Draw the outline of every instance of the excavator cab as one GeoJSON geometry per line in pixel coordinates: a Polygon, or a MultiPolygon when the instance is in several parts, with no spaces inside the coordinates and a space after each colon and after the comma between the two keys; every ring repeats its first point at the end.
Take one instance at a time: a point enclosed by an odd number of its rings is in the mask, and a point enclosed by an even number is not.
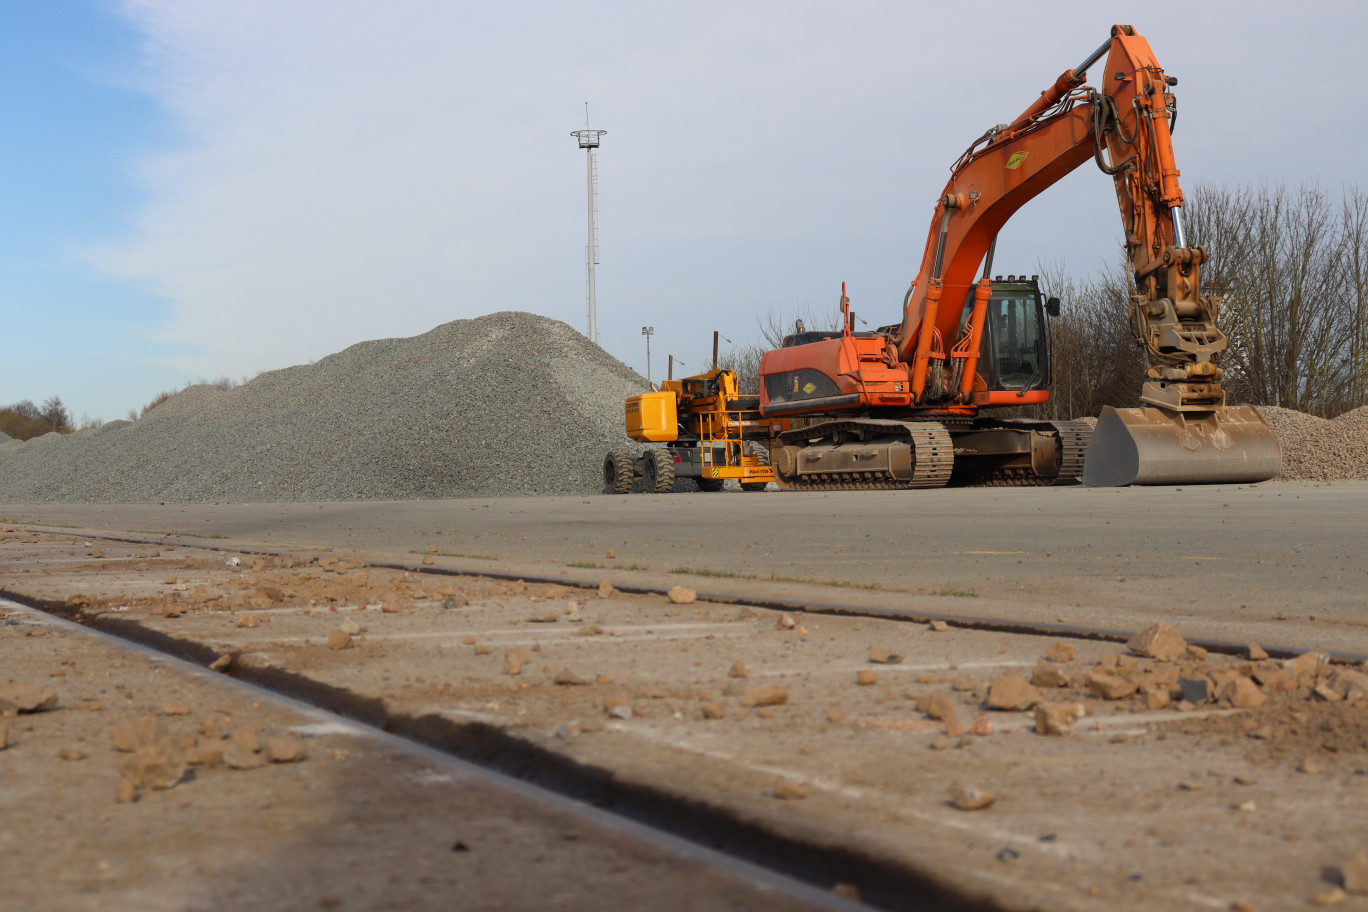
{"type": "MultiPolygon", "coordinates": [[[[999,276],[994,279],[992,292],[988,302],[978,372],[986,381],[989,389],[1022,392],[1048,388],[1050,380],[1050,359],[1044,305],[1035,277],[999,276]]],[[[966,321],[970,312],[966,309],[966,321]]]]}

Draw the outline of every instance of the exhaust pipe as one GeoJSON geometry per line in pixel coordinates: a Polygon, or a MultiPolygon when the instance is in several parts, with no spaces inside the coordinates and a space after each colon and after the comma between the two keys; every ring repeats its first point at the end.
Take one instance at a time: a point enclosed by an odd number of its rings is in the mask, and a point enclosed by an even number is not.
{"type": "Polygon", "coordinates": [[[1235,406],[1208,411],[1180,412],[1151,407],[1119,409],[1104,407],[1090,443],[1081,480],[1085,486],[1103,486],[1250,483],[1271,479],[1281,471],[1281,452],[1276,436],[1253,406],[1235,406]]]}

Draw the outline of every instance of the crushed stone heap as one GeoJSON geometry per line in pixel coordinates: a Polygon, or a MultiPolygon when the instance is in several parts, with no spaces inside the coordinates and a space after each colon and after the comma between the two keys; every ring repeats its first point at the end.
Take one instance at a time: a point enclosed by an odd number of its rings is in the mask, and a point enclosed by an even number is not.
{"type": "Polygon", "coordinates": [[[1282,451],[1282,469],[1276,481],[1329,481],[1368,480],[1368,406],[1363,406],[1328,420],[1300,412],[1275,406],[1259,406],[1259,411],[1278,437],[1282,451]]]}
{"type": "Polygon", "coordinates": [[[436,498],[590,493],[601,489],[600,464],[608,449],[639,451],[623,432],[623,401],[648,388],[646,380],[564,323],[528,313],[502,312],[448,323],[417,337],[363,342],[312,364],[268,372],[228,392],[206,385],[188,387],[135,422],[117,421],[70,435],[49,434],[27,442],[0,440],[0,503],[171,502],[261,502],[436,498]]]}

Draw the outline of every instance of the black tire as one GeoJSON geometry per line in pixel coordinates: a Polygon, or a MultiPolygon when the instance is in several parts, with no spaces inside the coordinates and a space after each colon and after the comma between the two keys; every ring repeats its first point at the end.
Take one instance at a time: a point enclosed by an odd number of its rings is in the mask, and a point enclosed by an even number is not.
{"type": "Polygon", "coordinates": [[[604,494],[626,494],[630,492],[635,479],[635,472],[634,461],[630,455],[620,452],[609,452],[605,458],[603,466],[604,494]]]}
{"type": "Polygon", "coordinates": [[[703,492],[717,492],[723,490],[725,482],[723,479],[717,479],[700,477],[696,479],[698,489],[703,492]]]}
{"type": "MultiPolygon", "coordinates": [[[[771,454],[769,448],[754,441],[750,441],[745,444],[746,454],[758,457],[760,464],[768,467],[771,463],[771,454]]],[[[765,491],[768,482],[741,482],[740,486],[743,492],[750,492],[765,491]]]]}
{"type": "Polygon", "coordinates": [[[674,490],[675,476],[675,471],[673,459],[668,452],[661,450],[648,450],[644,457],[643,475],[645,488],[648,493],[670,493],[674,490]]]}

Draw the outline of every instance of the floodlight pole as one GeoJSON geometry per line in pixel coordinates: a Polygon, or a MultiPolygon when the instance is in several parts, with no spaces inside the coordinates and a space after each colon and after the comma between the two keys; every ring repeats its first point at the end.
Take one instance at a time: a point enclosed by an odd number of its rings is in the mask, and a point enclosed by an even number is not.
{"type": "Polygon", "coordinates": [[[649,386],[651,384],[650,349],[650,338],[654,333],[654,326],[642,326],[642,333],[646,338],[647,377],[649,386]]]}
{"type": "Polygon", "coordinates": [[[595,150],[600,146],[600,139],[607,131],[588,128],[588,105],[586,101],[586,128],[570,132],[577,138],[579,146],[587,152],[588,220],[588,239],[586,250],[588,339],[597,344],[599,339],[596,323],[596,297],[595,266],[599,261],[597,232],[596,175],[595,150]]]}

